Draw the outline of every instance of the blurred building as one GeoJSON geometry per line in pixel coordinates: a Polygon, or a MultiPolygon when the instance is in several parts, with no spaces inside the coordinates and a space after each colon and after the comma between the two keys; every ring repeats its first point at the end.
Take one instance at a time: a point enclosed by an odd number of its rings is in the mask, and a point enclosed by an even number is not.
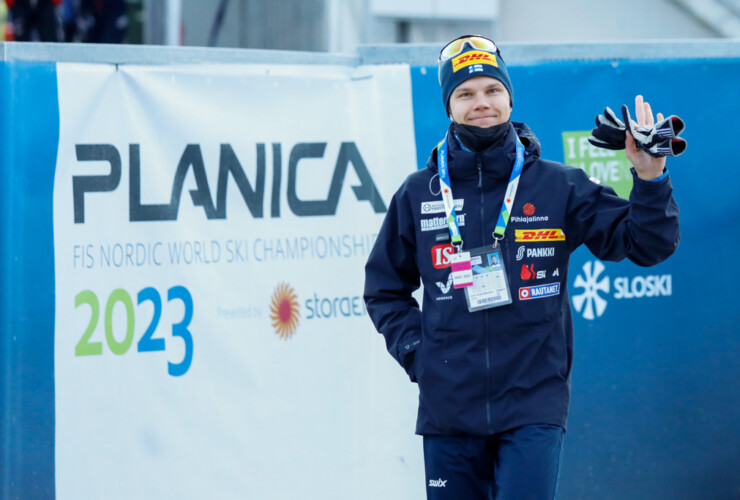
{"type": "Polygon", "coordinates": [[[451,0],[216,0],[205,2],[198,0],[144,0],[146,25],[143,43],[317,51],[354,52],[358,44],[409,43],[428,43],[444,41],[464,33],[481,33],[503,42],[570,42],[651,39],[740,38],[740,0],[571,0],[567,2],[555,2],[551,0],[469,0],[462,2],[451,0]]]}

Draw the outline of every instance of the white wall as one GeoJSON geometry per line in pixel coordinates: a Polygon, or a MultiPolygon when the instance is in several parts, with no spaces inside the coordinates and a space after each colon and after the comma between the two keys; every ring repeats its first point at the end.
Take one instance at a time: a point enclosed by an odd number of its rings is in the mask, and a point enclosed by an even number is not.
{"type": "Polygon", "coordinates": [[[694,18],[684,10],[668,0],[572,0],[564,1],[542,0],[500,0],[500,16],[495,37],[499,41],[519,42],[532,41],[600,41],[609,40],[713,38],[718,36],[694,18]]]}
{"type": "MultiPolygon", "coordinates": [[[[719,36],[671,0],[478,0],[494,6],[478,19],[459,17],[447,20],[432,17],[410,18],[409,41],[413,43],[442,43],[464,33],[478,33],[490,36],[498,41],[517,42],[531,41],[538,42],[598,41],[613,40],[714,38],[719,36]],[[498,20],[491,17],[497,13],[498,20]]],[[[311,0],[313,16],[297,16],[305,24],[288,31],[283,24],[277,36],[290,46],[272,47],[299,50],[328,50],[332,52],[354,53],[358,44],[397,43],[396,19],[389,17],[390,11],[374,8],[371,0],[322,0],[311,0]],[[331,32],[322,40],[318,32],[329,25],[331,32]],[[300,43],[301,36],[309,36],[312,41],[300,43]]],[[[284,11],[290,0],[274,1],[264,0],[232,0],[227,10],[218,47],[265,47],[254,42],[276,34],[274,18],[297,13],[295,8],[281,14],[270,10],[284,11]],[[252,24],[249,30],[242,26],[248,19],[252,24]],[[259,34],[260,30],[269,30],[270,34],[259,34]]],[[[186,45],[205,45],[218,1],[182,0],[186,45]]],[[[400,5],[414,3],[410,0],[394,0],[400,5]]],[[[284,19],[285,24],[299,21],[284,19]]]]}

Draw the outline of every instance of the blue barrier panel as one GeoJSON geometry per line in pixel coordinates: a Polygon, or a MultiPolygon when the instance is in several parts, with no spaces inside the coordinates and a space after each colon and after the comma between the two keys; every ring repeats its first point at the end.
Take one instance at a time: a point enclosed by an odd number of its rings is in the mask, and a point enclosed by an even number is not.
{"type": "MultiPolygon", "coordinates": [[[[663,264],[646,270],[628,262],[600,264],[584,247],[572,255],[568,284],[572,299],[579,295],[580,312],[574,307],[575,356],[572,380],[573,395],[562,469],[559,499],[658,499],[735,498],[740,490],[740,345],[738,330],[740,311],[735,305],[735,284],[740,278],[732,253],[740,244],[737,226],[740,204],[737,192],[740,175],[730,152],[738,129],[727,125],[740,111],[737,83],[740,79],[740,59],[690,60],[577,61],[508,65],[516,97],[512,120],[526,122],[541,140],[544,158],[569,163],[565,149],[567,133],[591,130],[594,118],[607,105],[617,110],[625,102],[633,108],[634,95],[642,92],[655,111],[682,116],[686,122],[687,154],[667,161],[681,213],[682,241],[676,253],[663,264]],[[588,284],[602,288],[586,293],[588,284]]],[[[435,65],[411,67],[418,163],[422,166],[449,124],[442,107],[435,65]]]]}
{"type": "Polygon", "coordinates": [[[0,171],[0,197],[3,201],[3,217],[0,250],[0,269],[2,296],[0,300],[0,315],[3,335],[0,339],[0,362],[2,366],[0,413],[3,417],[0,432],[0,495],[3,499],[40,498],[55,498],[54,465],[54,439],[55,421],[54,398],[54,260],[52,218],[53,187],[59,129],[55,63],[8,62],[0,64],[0,84],[2,88],[3,110],[0,133],[2,164],[0,171]]]}

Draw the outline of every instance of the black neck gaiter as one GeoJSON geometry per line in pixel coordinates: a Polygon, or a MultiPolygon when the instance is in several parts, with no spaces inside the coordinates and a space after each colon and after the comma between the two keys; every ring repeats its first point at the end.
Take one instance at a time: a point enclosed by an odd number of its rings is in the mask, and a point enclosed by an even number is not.
{"type": "Polygon", "coordinates": [[[505,122],[491,127],[485,128],[469,125],[454,123],[454,131],[456,135],[465,147],[476,153],[482,152],[490,148],[502,145],[510,126],[510,121],[505,122]]]}

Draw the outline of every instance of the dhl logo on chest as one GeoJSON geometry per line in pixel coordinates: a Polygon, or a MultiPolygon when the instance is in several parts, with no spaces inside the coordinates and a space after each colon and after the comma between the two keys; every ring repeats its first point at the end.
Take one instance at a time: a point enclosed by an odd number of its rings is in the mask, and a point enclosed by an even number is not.
{"type": "Polygon", "coordinates": [[[566,237],[562,229],[557,228],[555,229],[519,230],[520,229],[515,230],[515,242],[536,242],[541,241],[545,242],[558,241],[565,241],[566,237]]]}
{"type": "Polygon", "coordinates": [[[498,67],[498,65],[495,54],[479,51],[468,51],[452,59],[452,66],[453,72],[457,72],[460,69],[475,64],[486,64],[498,67]]]}

